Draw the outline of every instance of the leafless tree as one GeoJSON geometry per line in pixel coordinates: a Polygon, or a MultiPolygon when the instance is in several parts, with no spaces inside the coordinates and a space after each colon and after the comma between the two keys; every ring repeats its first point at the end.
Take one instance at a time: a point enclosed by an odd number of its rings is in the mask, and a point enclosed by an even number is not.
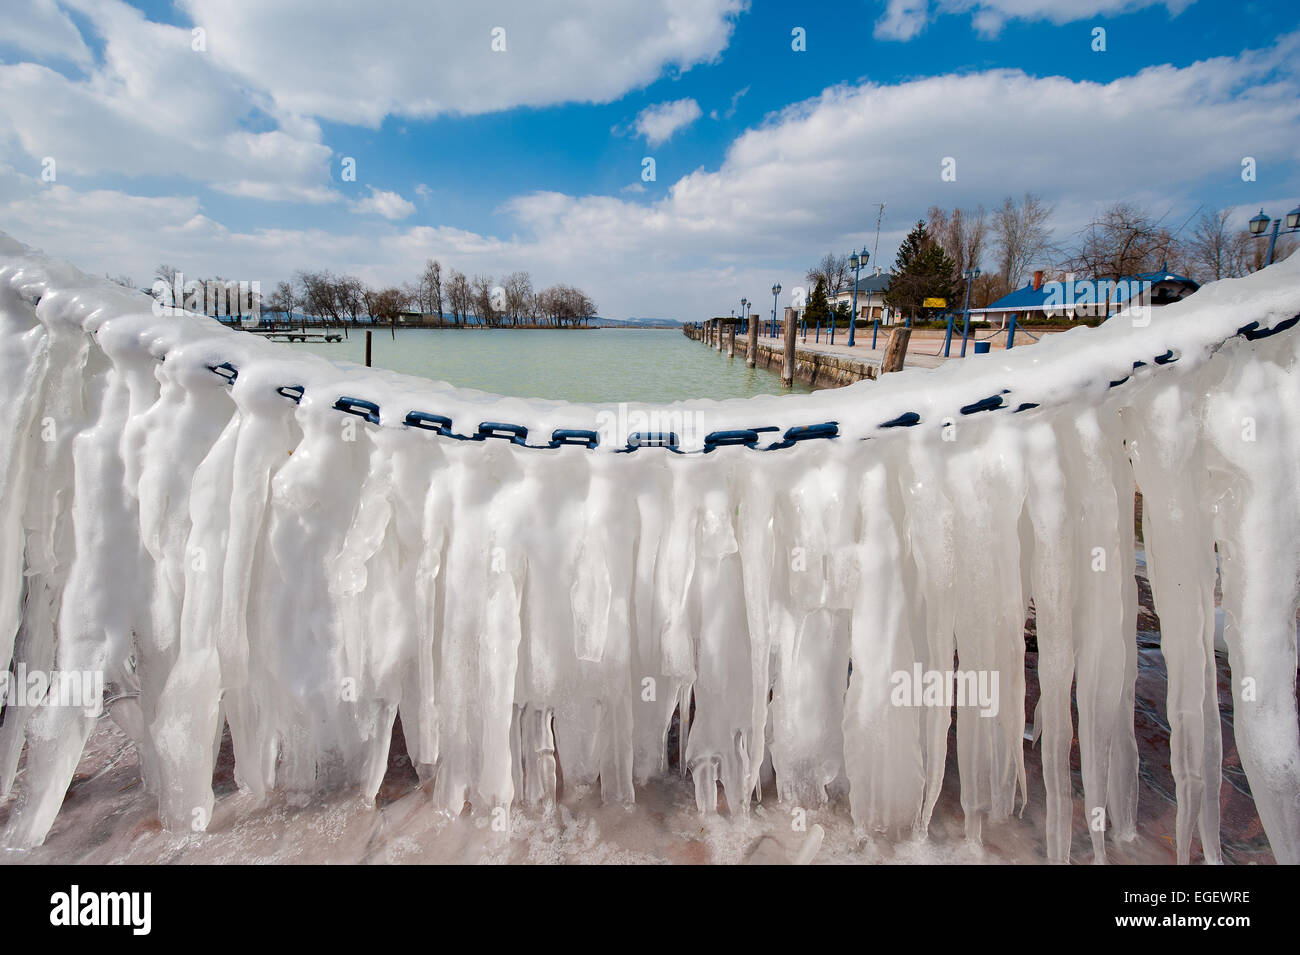
{"type": "Polygon", "coordinates": [[[363,295],[366,286],[357,277],[344,276],[337,279],[335,283],[335,295],[341,312],[350,323],[356,324],[365,306],[363,295]]]}
{"type": "Polygon", "coordinates": [[[1230,228],[1228,224],[1230,217],[1229,209],[1202,214],[1192,235],[1188,241],[1186,251],[1190,276],[1204,282],[1245,275],[1250,257],[1249,236],[1244,230],[1230,228]]]}
{"type": "Polygon", "coordinates": [[[1011,288],[1018,287],[1022,276],[1035,259],[1050,252],[1051,231],[1049,225],[1053,209],[1036,196],[1027,192],[1018,204],[1011,196],[1005,199],[1002,207],[993,214],[991,233],[994,247],[998,255],[998,269],[1006,285],[1011,288]]]}
{"type": "Polygon", "coordinates": [[[314,272],[303,271],[298,273],[298,281],[302,291],[301,304],[305,313],[334,322],[342,322],[344,315],[338,295],[338,281],[328,271],[314,272]]]}
{"type": "Polygon", "coordinates": [[[297,298],[292,284],[287,281],[280,281],[268,301],[269,310],[274,313],[283,314],[286,321],[292,320],[292,314],[295,307],[298,303],[297,298]]]}
{"type": "Polygon", "coordinates": [[[842,291],[850,287],[852,279],[852,270],[850,269],[847,255],[837,255],[833,253],[827,253],[807,272],[806,277],[810,287],[815,287],[819,278],[825,281],[827,296],[831,300],[842,291]]]}
{"type": "Polygon", "coordinates": [[[1082,231],[1077,251],[1069,260],[1069,269],[1082,277],[1097,280],[1114,280],[1163,268],[1172,259],[1180,259],[1181,253],[1174,234],[1140,207],[1132,203],[1116,202],[1102,211],[1082,231]]]}
{"type": "Polygon", "coordinates": [[[475,312],[481,323],[491,326],[500,324],[499,316],[494,305],[492,292],[494,285],[492,276],[477,274],[473,278],[471,283],[473,294],[473,305],[475,312]]]}
{"type": "Polygon", "coordinates": [[[418,293],[417,299],[421,312],[430,315],[436,313],[440,322],[443,318],[442,266],[436,259],[429,259],[417,285],[418,293]]]}
{"type": "Polygon", "coordinates": [[[530,276],[527,271],[516,271],[509,274],[503,281],[505,296],[506,311],[513,322],[518,323],[525,320],[529,302],[533,293],[530,276]]]}
{"type": "MultiPolygon", "coordinates": [[[[1250,244],[1247,263],[1249,272],[1257,271],[1265,267],[1269,239],[1267,233],[1260,237],[1249,237],[1250,244]]],[[[1297,250],[1297,243],[1293,235],[1279,235],[1274,252],[1274,263],[1285,260],[1297,250]]]]}
{"type": "Polygon", "coordinates": [[[987,214],[981,204],[973,213],[958,208],[949,213],[937,207],[931,207],[928,213],[927,229],[948,255],[954,266],[953,278],[958,295],[965,298],[965,273],[971,268],[980,268],[988,235],[987,214]]]}
{"type": "Polygon", "coordinates": [[[454,269],[450,269],[447,278],[447,302],[452,312],[454,322],[459,325],[466,321],[473,308],[473,292],[468,279],[464,274],[454,269]]]}

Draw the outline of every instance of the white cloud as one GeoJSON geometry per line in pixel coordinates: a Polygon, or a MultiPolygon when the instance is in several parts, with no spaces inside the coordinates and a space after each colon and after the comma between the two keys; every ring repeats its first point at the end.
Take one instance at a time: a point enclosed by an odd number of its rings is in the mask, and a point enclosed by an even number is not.
{"type": "Polygon", "coordinates": [[[360,214],[375,214],[394,221],[406,218],[415,212],[415,205],[396,192],[380,190],[370,186],[370,196],[351,202],[350,207],[353,212],[360,214]]]}
{"type": "Polygon", "coordinates": [[[874,36],[881,39],[889,39],[908,41],[924,30],[929,18],[929,0],[888,0],[885,12],[875,24],[874,36]]]}
{"type": "Polygon", "coordinates": [[[0,64],[0,145],[8,155],[25,153],[34,166],[46,155],[55,159],[60,180],[106,173],[138,177],[176,177],[207,183],[234,195],[315,202],[330,201],[329,148],[322,144],[316,123],[295,117],[279,120],[257,107],[271,104],[240,87],[231,76],[218,69],[206,53],[192,51],[190,30],[148,22],[138,11],[116,0],[101,0],[82,9],[104,40],[103,61],[92,66],[84,79],[74,79],[38,63],[0,64]],[[256,132],[240,121],[251,114],[260,115],[262,129],[256,132]]]}
{"type": "Polygon", "coordinates": [[[1047,21],[1058,25],[1098,16],[1116,16],[1154,6],[1164,6],[1171,16],[1179,14],[1196,0],[886,0],[884,12],[875,24],[874,34],[877,38],[907,41],[919,35],[937,15],[971,13],[973,27],[984,37],[996,36],[1007,20],[1047,21]]]}
{"type": "Polygon", "coordinates": [[[78,30],[66,13],[58,8],[54,0],[8,0],[4,14],[0,19],[0,48],[11,47],[35,57],[66,60],[81,65],[88,64],[93,59],[78,30]]]}
{"type": "MultiPolygon", "coordinates": [[[[331,150],[323,143],[318,119],[375,125],[388,115],[426,117],[444,113],[473,114],[519,106],[612,100],[671,71],[712,60],[726,47],[744,0],[648,0],[629,9],[597,0],[500,0],[472,5],[432,5],[422,0],[396,0],[380,15],[363,5],[324,5],[308,0],[186,0],[181,4],[204,31],[204,50],[193,50],[191,28],[153,22],[121,0],[64,0],[103,41],[102,57],[96,62],[74,23],[53,0],[21,0],[23,8],[0,15],[0,46],[14,48],[33,62],[0,63],[0,155],[28,157],[19,168],[36,169],[47,155],[56,159],[60,178],[111,175],[177,178],[205,184],[238,197],[328,203],[342,198],[332,183],[331,150]],[[498,25],[506,29],[506,53],[491,50],[491,30],[498,25]],[[80,71],[60,72],[71,61],[80,71]]],[[[369,200],[367,207],[390,217],[403,207],[389,200],[381,208],[369,200]]]]}
{"type": "Polygon", "coordinates": [[[650,147],[654,148],[669,140],[675,133],[694,122],[702,115],[700,106],[692,97],[683,99],[655,104],[644,109],[637,116],[632,126],[638,135],[644,137],[650,147]]]}
{"type": "Polygon", "coordinates": [[[992,207],[1009,193],[1037,192],[1056,207],[1057,236],[1066,240],[1100,206],[1117,198],[1140,202],[1177,224],[1203,202],[1238,205],[1254,187],[1239,182],[1241,157],[1252,155],[1267,174],[1268,210],[1276,217],[1295,205],[1300,188],[1294,144],[1300,140],[1299,36],[1293,34],[1268,51],[1205,61],[1182,68],[1161,65],[1106,84],[1030,76],[1014,69],[927,78],[899,84],[838,87],[779,112],[733,141],[720,167],[695,171],[671,184],[664,198],[649,202],[642,196],[575,196],[548,191],[515,197],[500,212],[513,220],[504,238],[445,227],[400,226],[382,219],[352,218],[336,233],[321,229],[236,231],[210,219],[194,198],[150,199],[109,192],[79,192],[0,171],[0,220],[15,237],[71,259],[86,270],[147,278],[158,261],[174,261],[189,272],[275,280],[307,267],[353,272],[377,283],[409,281],[431,255],[469,274],[529,269],[537,283],[568,281],[589,290],[606,316],[661,315],[690,319],[725,311],[741,294],[762,302],[762,291],[778,279],[788,290],[801,282],[803,270],[818,254],[873,243],[876,203],[888,200],[878,262],[887,269],[902,233],[931,205],[992,207]],[[957,182],[940,181],[940,161],[948,155],[957,160],[957,182]]]}
{"type": "Polygon", "coordinates": [[[322,4],[313,0],[181,0],[180,4],[207,33],[211,56],[254,88],[266,91],[281,110],[336,121],[375,126],[387,115],[426,117],[449,113],[475,114],[524,106],[542,106],[568,102],[610,102],[657,79],[668,69],[680,71],[714,60],[729,43],[735,18],[746,5],[745,0],[643,0],[631,5],[598,0],[491,0],[487,2],[431,4],[426,0],[392,0],[380,12],[364,4],[322,4]],[[505,52],[492,50],[492,30],[505,30],[505,52]]]}

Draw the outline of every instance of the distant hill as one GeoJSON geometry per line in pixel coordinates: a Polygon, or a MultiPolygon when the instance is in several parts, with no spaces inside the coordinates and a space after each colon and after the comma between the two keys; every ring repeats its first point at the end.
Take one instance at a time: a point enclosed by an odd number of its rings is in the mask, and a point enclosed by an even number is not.
{"type": "Polygon", "coordinates": [[[632,318],[620,320],[616,319],[609,319],[597,317],[591,320],[591,324],[600,327],[625,327],[648,328],[681,328],[682,322],[674,319],[660,318],[632,318]]]}

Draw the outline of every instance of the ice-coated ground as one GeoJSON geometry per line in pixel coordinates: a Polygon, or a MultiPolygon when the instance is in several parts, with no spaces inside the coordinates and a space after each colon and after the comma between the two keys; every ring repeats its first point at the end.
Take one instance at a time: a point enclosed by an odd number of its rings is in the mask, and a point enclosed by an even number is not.
{"type": "Polygon", "coordinates": [[[1300,330],[1259,336],[1300,314],[1300,259],[1202,290],[1187,301],[1017,350],[816,395],[624,410],[496,397],[308,357],[192,315],[154,316],[147,300],[0,239],[0,648],[13,671],[103,672],[115,730],[76,706],[8,705],[0,734],[6,844],[66,858],[95,856],[94,831],[115,857],[212,859],[323,853],[336,832],[346,859],[405,851],[441,858],[542,856],[585,841],[612,858],[794,856],[806,848],[786,819],[799,810],[826,827],[818,857],[1136,859],[1153,843],[1133,709],[1140,678],[1133,489],[1141,487],[1147,575],[1160,618],[1177,860],[1220,860],[1222,728],[1214,642],[1216,582],[1220,587],[1235,742],[1275,857],[1300,862],[1300,744],[1295,693],[1300,469],[1300,330]],[[766,453],[737,446],[683,456],[650,447],[622,455],[609,418],[651,431],[664,411],[704,431],[809,425],[835,420],[840,435],[766,453]],[[412,409],[447,416],[463,435],[490,421],[525,425],[533,442],[561,427],[604,431],[600,448],[523,449],[501,440],[459,441],[403,424],[412,409]],[[897,678],[955,669],[990,692],[951,707],[903,704],[897,678]],[[1024,619],[1034,600],[1038,687],[1026,687],[1024,619]],[[396,755],[421,789],[386,797],[396,755]],[[377,424],[336,409],[340,397],[375,403],[377,424]],[[64,801],[88,742],[101,756],[64,801]],[[84,838],[63,843],[88,788],[84,838]],[[679,705],[690,731],[668,739],[679,705]],[[389,751],[399,716],[406,753],[389,751]],[[218,801],[213,768],[230,776],[218,801]],[[1025,731],[1039,740],[1027,767],[1025,731]],[[520,839],[493,832],[509,819],[520,839]]]}

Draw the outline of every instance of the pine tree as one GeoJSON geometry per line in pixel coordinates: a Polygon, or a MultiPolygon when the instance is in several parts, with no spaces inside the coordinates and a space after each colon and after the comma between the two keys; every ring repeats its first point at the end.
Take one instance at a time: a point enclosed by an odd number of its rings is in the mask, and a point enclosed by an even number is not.
{"type": "Polygon", "coordinates": [[[924,223],[919,220],[900,245],[891,274],[890,286],[885,296],[886,304],[916,312],[926,298],[941,298],[949,300],[950,305],[956,293],[955,265],[939,243],[933,240],[924,223]]]}
{"type": "Polygon", "coordinates": [[[804,313],[804,321],[810,325],[820,322],[829,324],[830,312],[826,295],[826,283],[824,277],[818,277],[816,286],[806,305],[804,313]]]}

